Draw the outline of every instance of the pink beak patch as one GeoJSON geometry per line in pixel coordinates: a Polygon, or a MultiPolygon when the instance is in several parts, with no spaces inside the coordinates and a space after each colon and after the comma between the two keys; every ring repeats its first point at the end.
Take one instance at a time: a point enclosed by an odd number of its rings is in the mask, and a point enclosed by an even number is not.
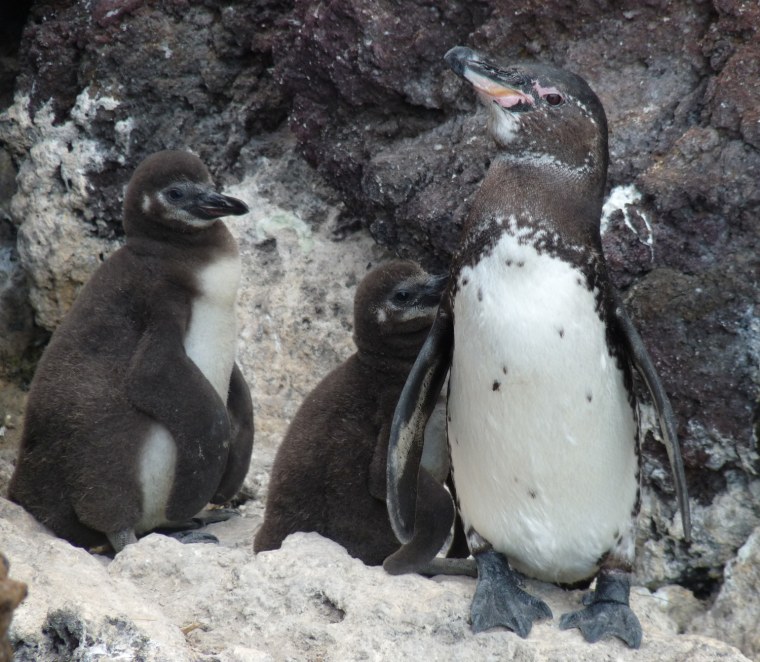
{"type": "Polygon", "coordinates": [[[521,91],[500,84],[469,69],[465,69],[464,76],[473,86],[486,101],[494,101],[503,107],[508,108],[512,107],[520,103],[534,104],[534,99],[521,91]]]}

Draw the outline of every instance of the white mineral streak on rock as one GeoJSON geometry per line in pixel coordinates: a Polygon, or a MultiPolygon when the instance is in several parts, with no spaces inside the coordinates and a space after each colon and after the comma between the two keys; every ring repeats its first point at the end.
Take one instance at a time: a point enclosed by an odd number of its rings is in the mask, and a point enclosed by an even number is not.
{"type": "Polygon", "coordinates": [[[603,236],[606,231],[612,213],[618,210],[622,211],[626,227],[635,234],[639,241],[653,250],[654,236],[650,220],[644,212],[640,210],[639,214],[647,230],[644,237],[631,221],[631,214],[627,207],[640,202],[642,196],[633,183],[625,185],[619,185],[613,188],[603,206],[600,229],[603,236]]]}
{"type": "Polygon", "coordinates": [[[96,239],[88,234],[87,225],[83,220],[95,221],[89,204],[88,174],[102,170],[105,159],[111,157],[111,150],[87,136],[86,130],[100,108],[112,109],[119,103],[111,97],[91,98],[89,89],[84,89],[77,98],[69,120],[56,124],[50,104],[40,109],[32,119],[28,112],[29,98],[19,94],[7,112],[19,145],[28,144],[29,150],[20,165],[17,181],[17,191],[11,202],[11,215],[19,222],[18,245],[19,256],[30,279],[30,299],[35,311],[36,323],[50,330],[54,329],[70,306],[79,290],[100,263],[100,254],[107,255],[118,246],[114,243],[96,239]]]}

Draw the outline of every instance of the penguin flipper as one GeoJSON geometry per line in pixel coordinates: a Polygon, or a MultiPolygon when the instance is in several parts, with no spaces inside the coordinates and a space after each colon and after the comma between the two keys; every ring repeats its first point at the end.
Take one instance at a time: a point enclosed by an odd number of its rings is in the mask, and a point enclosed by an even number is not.
{"type": "Polygon", "coordinates": [[[451,496],[441,483],[424,468],[420,467],[417,482],[417,496],[413,534],[412,538],[384,560],[383,567],[390,574],[395,575],[414,572],[425,575],[436,574],[466,574],[475,575],[474,563],[459,563],[463,559],[435,559],[436,555],[440,552],[450,534],[455,515],[455,507],[451,496]]]}
{"type": "Polygon", "coordinates": [[[399,542],[406,543],[412,539],[414,531],[418,476],[423,447],[425,426],[432,412],[450,366],[453,343],[453,323],[450,315],[441,306],[435,321],[407,379],[394,414],[389,441],[387,467],[387,504],[390,522],[399,542]]]}
{"type": "MultiPolygon", "coordinates": [[[[175,443],[176,459],[173,488],[166,512],[168,520],[183,520],[197,513],[215,492],[225,468],[228,450],[226,446],[230,436],[230,422],[226,406],[199,368],[186,354],[183,345],[184,330],[181,322],[186,316],[186,310],[179,306],[166,305],[160,310],[153,310],[152,327],[140,340],[130,362],[125,381],[126,395],[132,406],[166,427],[175,443]]],[[[164,301],[171,298],[167,295],[159,298],[164,301]]]]}
{"type": "Polygon", "coordinates": [[[614,313],[623,339],[635,369],[644,381],[651,396],[657,412],[659,425],[670,463],[683,525],[684,539],[690,541],[691,524],[689,503],[682,457],[676,431],[675,418],[669,399],[657,372],[641,338],[617,293],[615,293],[615,308],[614,313]]]}
{"type": "Polygon", "coordinates": [[[253,405],[250,390],[238,365],[235,363],[231,374],[227,404],[232,429],[231,433],[229,453],[224,473],[215,494],[210,503],[223,504],[233,499],[242,486],[250,465],[254,436],[253,405]]]}

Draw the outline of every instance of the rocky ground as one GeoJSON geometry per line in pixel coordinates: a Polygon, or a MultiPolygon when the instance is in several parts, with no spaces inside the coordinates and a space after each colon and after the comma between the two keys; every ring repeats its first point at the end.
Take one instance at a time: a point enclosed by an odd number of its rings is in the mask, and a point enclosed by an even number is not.
{"type": "MultiPolygon", "coordinates": [[[[491,155],[473,97],[444,67],[441,55],[456,43],[512,57],[533,56],[583,73],[603,100],[609,116],[611,164],[604,244],[612,273],[664,379],[678,418],[694,521],[694,542],[682,543],[664,451],[653,434],[647,436],[635,603],[645,628],[644,659],[724,659],[759,658],[760,470],[757,445],[760,411],[760,321],[758,314],[760,175],[758,5],[752,0],[609,2],[409,2],[400,10],[391,0],[177,2],[36,0],[0,10],[0,495],[12,470],[26,390],[40,351],[90,273],[121,243],[120,210],[124,185],[138,161],[161,147],[193,149],[232,193],[248,201],[253,212],[229,223],[240,242],[245,268],[240,296],[240,361],[252,387],[258,432],[240,518],[220,527],[221,546],[182,546],[152,535],[110,563],[53,539],[10,503],[0,500],[0,549],[10,560],[10,578],[29,585],[29,596],[16,613],[10,637],[20,659],[220,659],[387,659],[403,653],[440,659],[589,659],[625,659],[632,655],[615,641],[590,648],[574,633],[541,623],[526,642],[505,631],[471,636],[465,622],[472,581],[390,577],[351,560],[337,547],[308,535],[295,538],[281,551],[253,558],[249,544],[263,509],[269,467],[286,426],[303,398],[323,375],[351,352],[351,310],[354,287],[371,265],[391,254],[414,256],[430,268],[445,269],[465,212],[491,155]]],[[[580,596],[539,585],[557,616],[580,596]]]]}
{"type": "Polygon", "coordinates": [[[285,660],[321,661],[414,659],[437,660],[658,660],[738,662],[748,660],[736,648],[705,634],[703,609],[688,591],[674,586],[653,593],[643,588],[634,589],[631,602],[645,629],[642,649],[633,652],[617,641],[604,641],[591,646],[576,632],[558,630],[558,615],[578,607],[581,594],[530,581],[529,589],[549,604],[556,618],[536,625],[527,640],[501,629],[473,636],[466,618],[475,580],[467,578],[390,577],[380,568],[370,568],[348,556],[343,548],[315,534],[296,534],[287,539],[282,549],[253,556],[249,540],[261,517],[261,509],[244,507],[242,519],[210,527],[221,540],[221,545],[184,545],[160,535],[150,535],[109,561],[75,548],[48,535],[21,509],[0,501],[0,531],[15,575],[34,580],[28,599],[16,613],[11,634],[18,662],[65,660],[182,660],[242,662],[285,660]]]}

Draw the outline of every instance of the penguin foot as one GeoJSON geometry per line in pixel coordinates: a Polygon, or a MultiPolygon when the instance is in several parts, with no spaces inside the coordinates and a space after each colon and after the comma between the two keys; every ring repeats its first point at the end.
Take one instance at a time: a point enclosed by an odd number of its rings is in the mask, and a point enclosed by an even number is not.
{"type": "Polygon", "coordinates": [[[594,593],[585,595],[583,602],[588,606],[584,609],[562,615],[560,622],[560,629],[579,628],[587,642],[594,643],[607,636],[617,636],[630,647],[636,649],[640,647],[642,636],[642,630],[639,620],[629,606],[630,580],[628,574],[618,571],[601,571],[597,579],[597,585],[594,593]]]}
{"type": "Polygon", "coordinates": [[[520,588],[516,574],[509,566],[507,560],[503,555],[492,550],[488,550],[475,555],[478,569],[478,582],[471,606],[471,619],[472,629],[475,633],[499,626],[508,628],[523,638],[527,637],[535,620],[552,617],[552,612],[546,603],[532,596],[520,588]]]}
{"type": "Polygon", "coordinates": [[[217,509],[204,510],[198,515],[187,520],[164,523],[154,531],[171,537],[174,532],[183,532],[200,529],[208,525],[226,521],[236,516],[240,516],[240,512],[231,508],[221,508],[217,509]]]}
{"type": "Polygon", "coordinates": [[[118,553],[122,551],[126,545],[136,543],[137,539],[134,529],[128,528],[120,531],[112,532],[108,532],[105,534],[115,553],[118,553]]]}
{"type": "Polygon", "coordinates": [[[163,534],[185,544],[205,543],[208,544],[219,544],[218,538],[212,534],[195,530],[185,530],[166,533],[163,534]]]}
{"type": "Polygon", "coordinates": [[[227,521],[232,518],[241,516],[240,511],[233,508],[211,508],[204,510],[190,520],[194,523],[197,524],[198,528],[212,524],[227,521]]]}

